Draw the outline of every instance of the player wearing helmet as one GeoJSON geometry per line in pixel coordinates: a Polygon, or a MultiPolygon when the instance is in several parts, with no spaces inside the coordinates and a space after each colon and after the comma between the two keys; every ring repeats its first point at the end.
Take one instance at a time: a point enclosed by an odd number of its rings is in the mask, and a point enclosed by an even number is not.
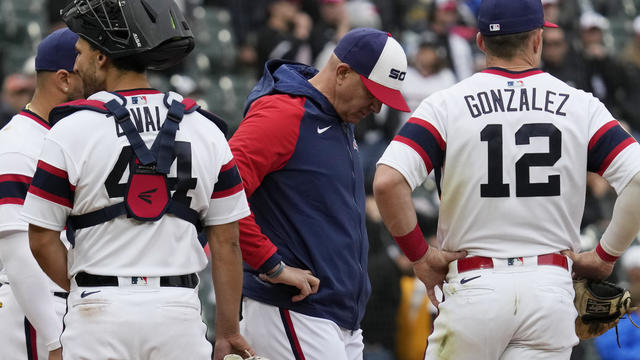
{"type": "Polygon", "coordinates": [[[216,340],[214,354],[216,360],[231,352],[254,354],[239,332],[238,318],[242,277],[237,221],[249,214],[241,179],[225,138],[226,126],[218,117],[201,109],[192,101],[172,92],[164,93],[150,88],[144,70],[165,68],[183,59],[195,45],[189,26],[173,0],[91,0],[75,0],[62,11],[63,19],[80,37],[76,45],[78,55],[74,69],[82,80],[89,99],[65,104],[52,110],[51,118],[56,124],[45,140],[38,167],[25,203],[24,218],[30,223],[29,234],[32,251],[43,269],[59,286],[70,290],[64,331],[61,337],[64,359],[131,359],[162,358],[211,359],[212,348],[205,336],[205,326],[200,317],[200,304],[197,294],[199,280],[196,274],[206,266],[207,260],[196,235],[203,227],[213,254],[213,275],[217,300],[216,340]],[[65,226],[72,248],[67,252],[56,237],[65,226]]]}

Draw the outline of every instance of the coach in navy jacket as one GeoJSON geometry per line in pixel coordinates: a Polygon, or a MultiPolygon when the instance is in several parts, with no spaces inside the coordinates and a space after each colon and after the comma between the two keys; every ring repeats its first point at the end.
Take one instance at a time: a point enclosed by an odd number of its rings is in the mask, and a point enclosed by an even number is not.
{"type": "Polygon", "coordinates": [[[353,359],[362,358],[362,337],[359,328],[370,292],[367,265],[368,242],[365,225],[364,182],[358,147],[353,134],[354,124],[371,112],[379,112],[382,103],[404,111],[409,110],[399,90],[406,71],[406,58],[400,45],[389,34],[376,30],[363,28],[351,31],[340,41],[327,65],[320,71],[305,65],[277,60],[267,62],[263,76],[249,96],[245,110],[245,118],[231,140],[230,145],[242,177],[253,215],[240,221],[240,243],[245,263],[241,331],[259,354],[274,359],[293,357],[297,359],[353,359]]]}

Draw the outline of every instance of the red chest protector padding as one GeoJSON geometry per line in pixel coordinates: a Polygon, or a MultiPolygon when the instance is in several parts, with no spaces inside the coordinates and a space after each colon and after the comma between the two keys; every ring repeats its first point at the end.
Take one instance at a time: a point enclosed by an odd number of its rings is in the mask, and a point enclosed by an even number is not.
{"type": "Polygon", "coordinates": [[[172,162],[175,157],[174,145],[176,132],[184,114],[197,111],[211,120],[226,134],[226,124],[214,115],[200,110],[193,100],[187,99],[180,102],[174,100],[169,106],[165,95],[165,103],[168,107],[167,118],[164,122],[151,148],[147,148],[130,118],[129,111],[115,99],[105,103],[97,100],[80,100],[65,104],[52,110],[50,117],[54,122],[79,110],[90,110],[111,115],[124,132],[135,154],[135,160],[131,167],[124,201],[90,213],[80,215],[70,216],[67,226],[70,230],[69,239],[73,242],[73,230],[85,228],[109,221],[119,216],[124,215],[143,221],[157,221],[167,212],[191,223],[200,231],[202,227],[198,213],[186,205],[172,199],[167,182],[167,176],[172,162]]]}

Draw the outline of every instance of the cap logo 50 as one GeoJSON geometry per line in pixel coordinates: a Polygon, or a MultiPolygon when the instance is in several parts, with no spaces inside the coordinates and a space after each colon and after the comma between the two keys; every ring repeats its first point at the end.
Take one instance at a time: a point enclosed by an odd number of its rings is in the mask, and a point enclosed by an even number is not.
{"type": "Polygon", "coordinates": [[[389,77],[393,79],[397,79],[398,80],[403,81],[406,75],[406,72],[403,72],[399,70],[392,68],[390,71],[389,77]]]}

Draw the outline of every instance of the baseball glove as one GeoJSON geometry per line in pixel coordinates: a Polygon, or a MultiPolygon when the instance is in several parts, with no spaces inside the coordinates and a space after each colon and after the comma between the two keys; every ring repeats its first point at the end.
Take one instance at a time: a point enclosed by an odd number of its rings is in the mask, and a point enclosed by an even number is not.
{"type": "MultiPolygon", "coordinates": [[[[620,319],[625,315],[632,312],[637,308],[631,308],[631,295],[629,291],[609,282],[601,281],[596,281],[583,279],[574,281],[575,296],[574,303],[578,313],[576,321],[576,334],[582,340],[597,337],[615,326],[617,331],[617,325],[620,319]]],[[[628,317],[634,326],[638,327],[632,320],[628,317]]]]}

